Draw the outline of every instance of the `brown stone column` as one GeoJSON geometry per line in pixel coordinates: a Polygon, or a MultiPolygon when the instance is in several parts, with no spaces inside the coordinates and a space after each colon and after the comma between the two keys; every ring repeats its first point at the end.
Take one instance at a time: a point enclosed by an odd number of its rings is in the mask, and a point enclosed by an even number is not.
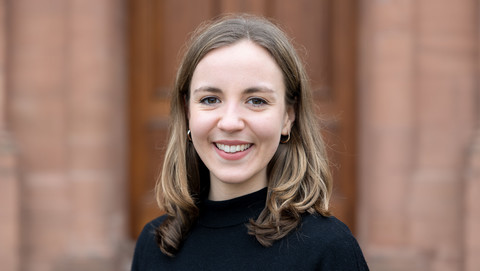
{"type": "Polygon", "coordinates": [[[422,0],[417,3],[417,40],[416,44],[417,64],[416,100],[417,104],[415,155],[415,168],[413,172],[408,201],[409,211],[409,242],[411,246],[421,249],[426,255],[432,270],[461,270],[463,258],[464,185],[465,151],[469,146],[476,123],[475,111],[477,86],[477,29],[478,25],[477,10],[477,0],[452,1],[422,0]]]}
{"type": "Polygon", "coordinates": [[[69,7],[70,21],[68,35],[69,44],[67,49],[68,63],[68,94],[66,102],[69,109],[68,147],[69,151],[69,178],[71,182],[72,221],[72,231],[69,240],[71,252],[81,266],[100,266],[104,269],[118,270],[118,266],[112,265],[126,233],[126,213],[127,207],[126,190],[126,67],[124,47],[126,43],[125,36],[126,23],[122,7],[123,1],[113,0],[72,0],[69,7]],[[98,263],[92,263],[96,258],[98,263]]]}
{"type": "Polygon", "coordinates": [[[476,271],[480,265],[480,233],[478,229],[480,229],[480,150],[480,122],[474,140],[468,150],[468,160],[465,173],[466,177],[465,190],[465,218],[465,233],[463,237],[464,245],[463,252],[464,250],[464,271],[476,271]]]}
{"type": "Polygon", "coordinates": [[[416,0],[404,1],[368,1],[362,1],[360,8],[361,32],[360,30],[359,105],[360,122],[359,127],[360,151],[361,155],[359,159],[360,186],[358,226],[360,243],[364,248],[372,270],[390,270],[396,266],[404,266],[405,270],[414,270],[419,263],[414,252],[408,249],[408,225],[406,203],[408,196],[410,174],[413,164],[415,120],[415,32],[414,17],[416,0]]]}
{"type": "Polygon", "coordinates": [[[8,71],[8,113],[13,135],[18,147],[18,157],[21,186],[20,185],[21,201],[21,270],[51,270],[54,263],[64,254],[70,227],[69,217],[72,213],[67,176],[68,151],[66,147],[66,136],[68,110],[63,102],[66,88],[65,79],[65,49],[67,25],[66,8],[68,2],[61,0],[20,0],[18,1],[8,1],[9,62],[8,71]]]}
{"type": "Polygon", "coordinates": [[[464,271],[476,271],[480,266],[480,216],[480,79],[480,5],[477,1],[476,15],[477,27],[477,64],[476,99],[476,131],[473,137],[471,145],[467,148],[467,160],[465,172],[465,208],[464,219],[465,223],[464,246],[463,252],[464,256],[464,271]]]}
{"type": "Polygon", "coordinates": [[[125,196],[126,192],[126,139],[126,105],[125,98],[126,88],[124,40],[125,24],[125,2],[121,0],[9,0],[8,11],[9,19],[8,114],[13,136],[18,147],[18,166],[20,173],[20,205],[8,204],[14,207],[21,206],[20,249],[21,270],[128,270],[126,257],[118,258],[118,252],[126,238],[125,223],[127,211],[125,196]]]}
{"type": "Polygon", "coordinates": [[[5,0],[0,0],[0,261],[2,270],[9,271],[15,271],[19,269],[20,235],[20,212],[19,181],[17,171],[17,162],[16,151],[8,125],[7,112],[7,60],[7,8],[5,0]]]}
{"type": "MultiPolygon", "coordinates": [[[[476,112],[478,89],[478,1],[472,0],[457,1],[439,0],[399,1],[382,1],[364,0],[361,5],[360,92],[360,183],[361,187],[359,225],[361,242],[365,247],[373,270],[463,270],[464,238],[476,238],[476,233],[466,231],[468,237],[464,237],[464,219],[470,219],[467,228],[476,226],[478,214],[465,216],[465,150],[469,147],[475,154],[475,144],[471,144],[477,121],[476,112]]],[[[466,203],[468,212],[477,212],[476,181],[466,185],[472,189],[466,203]]],[[[476,159],[474,153],[470,159],[471,176],[475,176],[476,159]]],[[[470,251],[476,251],[477,247],[469,240],[466,245],[470,251]]]]}

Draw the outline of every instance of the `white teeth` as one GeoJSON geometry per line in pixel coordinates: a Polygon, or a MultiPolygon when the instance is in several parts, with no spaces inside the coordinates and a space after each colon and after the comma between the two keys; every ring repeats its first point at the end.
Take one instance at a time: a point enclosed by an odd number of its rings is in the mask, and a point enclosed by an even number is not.
{"type": "Polygon", "coordinates": [[[229,153],[233,153],[246,150],[246,149],[250,148],[252,144],[233,145],[228,145],[216,143],[217,148],[224,151],[225,152],[229,153]]]}

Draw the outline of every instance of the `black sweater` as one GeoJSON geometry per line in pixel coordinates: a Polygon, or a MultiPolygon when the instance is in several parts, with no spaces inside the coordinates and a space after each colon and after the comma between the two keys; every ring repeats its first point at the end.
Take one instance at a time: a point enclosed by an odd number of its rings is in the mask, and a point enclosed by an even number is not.
{"type": "Polygon", "coordinates": [[[150,270],[368,270],[361,249],[347,227],[335,217],[326,217],[319,215],[303,215],[301,226],[296,230],[291,232],[281,240],[275,241],[271,247],[264,247],[252,236],[247,234],[246,224],[249,218],[256,218],[265,206],[267,188],[254,193],[230,200],[217,202],[207,201],[202,205],[200,217],[183,244],[179,252],[175,257],[171,258],[162,253],[155,242],[154,230],[166,217],[160,217],[152,221],[145,226],[137,242],[131,270],[139,271],[150,270]]]}

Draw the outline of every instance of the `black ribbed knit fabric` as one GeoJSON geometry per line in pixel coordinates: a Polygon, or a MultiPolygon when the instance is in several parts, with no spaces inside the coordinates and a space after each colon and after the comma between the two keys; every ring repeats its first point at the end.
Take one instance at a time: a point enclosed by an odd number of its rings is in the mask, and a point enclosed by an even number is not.
{"type": "Polygon", "coordinates": [[[265,206],[267,192],[266,188],[254,193],[230,200],[217,202],[207,201],[202,204],[200,217],[176,256],[172,258],[162,254],[155,241],[154,229],[163,222],[164,217],[160,217],[152,221],[145,226],[137,242],[131,270],[139,271],[150,270],[368,270],[361,249],[347,227],[335,217],[326,217],[319,215],[303,215],[301,226],[282,239],[277,241],[270,247],[264,247],[252,236],[247,234],[246,224],[250,218],[256,218],[265,206]]]}

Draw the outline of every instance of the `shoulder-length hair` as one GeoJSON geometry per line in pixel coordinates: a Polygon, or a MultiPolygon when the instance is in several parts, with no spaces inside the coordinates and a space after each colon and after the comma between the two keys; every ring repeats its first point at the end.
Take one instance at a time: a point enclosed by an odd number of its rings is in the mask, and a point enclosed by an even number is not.
{"type": "Polygon", "coordinates": [[[267,167],[268,185],[268,194],[265,208],[256,220],[251,219],[247,225],[249,234],[254,236],[264,246],[271,246],[273,242],[282,238],[297,227],[301,221],[301,215],[306,212],[330,215],[328,210],[332,187],[332,181],[324,144],[319,131],[317,120],[314,115],[311,93],[303,64],[289,39],[281,29],[266,19],[247,15],[228,15],[201,26],[192,36],[189,45],[178,70],[171,100],[170,133],[162,172],[156,183],[156,198],[159,205],[166,213],[166,219],[156,230],[156,240],[163,253],[174,257],[199,214],[198,206],[201,195],[209,188],[209,173],[187,136],[188,125],[187,108],[190,95],[190,85],[193,73],[197,65],[207,53],[215,49],[233,44],[241,40],[249,40],[266,49],[272,56],[282,71],[286,88],[285,104],[294,107],[295,117],[288,143],[280,145],[267,167]]]}

